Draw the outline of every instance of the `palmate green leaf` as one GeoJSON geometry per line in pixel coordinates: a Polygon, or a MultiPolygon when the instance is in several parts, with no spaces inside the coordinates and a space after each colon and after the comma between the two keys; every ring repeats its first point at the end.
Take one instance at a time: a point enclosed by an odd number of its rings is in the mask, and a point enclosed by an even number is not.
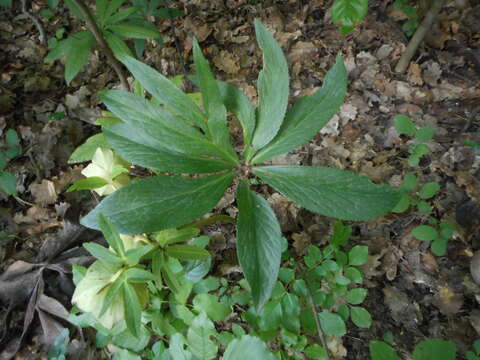
{"type": "Polygon", "coordinates": [[[95,229],[99,228],[97,217],[100,213],[104,213],[121,234],[129,234],[148,233],[178,226],[189,222],[211,210],[219,200],[233,179],[233,174],[225,173],[196,179],[177,176],[159,176],[135,181],[129,185],[118,190],[104,199],[95,209],[82,219],[81,223],[85,226],[95,229]]]}
{"type": "Polygon", "coordinates": [[[230,136],[227,124],[227,116],[226,109],[221,98],[217,82],[212,73],[209,65],[202,53],[197,40],[194,37],[193,44],[193,52],[195,68],[204,106],[208,117],[207,127],[210,136],[215,144],[221,147],[231,154],[236,160],[237,156],[230,142],[230,136]]]}
{"type": "Polygon", "coordinates": [[[105,11],[104,18],[107,19],[111,17],[123,4],[126,1],[124,0],[110,0],[107,8],[105,11]]]}
{"type": "Polygon", "coordinates": [[[260,149],[270,142],[277,133],[282,123],[288,105],[289,87],[289,75],[287,62],[281,48],[272,35],[258,19],[255,22],[255,29],[257,41],[263,53],[263,69],[259,74],[257,84],[259,100],[256,129],[253,135],[253,139],[252,144],[254,149],[260,149]]]}
{"type": "Polygon", "coordinates": [[[124,159],[130,162],[144,167],[158,170],[163,172],[184,173],[210,173],[229,169],[233,168],[232,162],[223,159],[188,155],[171,151],[165,148],[162,139],[157,139],[152,137],[145,131],[139,128],[134,128],[127,124],[123,123],[117,123],[103,127],[103,132],[108,142],[115,151],[124,159]]]}
{"type": "Polygon", "coordinates": [[[322,87],[312,95],[303,97],[288,111],[284,122],[279,132],[272,142],[258,152],[253,158],[251,162],[256,163],[265,161],[293,150],[311,140],[328,122],[344,102],[347,86],[347,79],[348,75],[345,66],[341,57],[337,56],[336,63],[326,74],[322,87]]]}
{"type": "Polygon", "coordinates": [[[437,339],[427,339],[417,344],[414,350],[413,355],[413,360],[452,360],[456,359],[456,355],[457,349],[456,344],[450,341],[445,341],[437,339]]]}
{"type": "Polygon", "coordinates": [[[206,131],[206,117],[195,103],[172,82],[152,68],[131,57],[125,57],[120,59],[132,74],[154,98],[158,100],[162,104],[166,105],[190,124],[197,126],[206,131]]]}
{"type": "Polygon", "coordinates": [[[142,310],[141,306],[140,301],[134,287],[127,282],[123,282],[123,293],[124,307],[125,311],[124,313],[126,324],[128,329],[134,336],[138,335],[140,331],[141,321],[141,316],[142,310]]]}
{"type": "Polygon", "coordinates": [[[373,360],[400,360],[400,358],[397,353],[391,346],[386,343],[382,341],[370,341],[369,345],[370,355],[372,359],[373,360]]]}
{"type": "Polygon", "coordinates": [[[182,260],[205,260],[210,257],[210,253],[206,250],[194,245],[182,244],[184,245],[174,245],[168,246],[165,250],[166,254],[172,257],[182,260]]]}
{"type": "Polygon", "coordinates": [[[152,273],[143,269],[136,267],[132,267],[134,268],[130,268],[124,272],[124,276],[126,280],[127,281],[131,283],[146,283],[146,282],[155,280],[156,278],[152,273]]]}
{"type": "Polygon", "coordinates": [[[161,38],[160,34],[156,31],[154,31],[145,27],[140,26],[136,25],[123,23],[124,24],[120,24],[108,25],[108,29],[117,34],[125,37],[139,39],[157,39],[161,38]]]}
{"type": "Polygon", "coordinates": [[[237,200],[239,212],[237,223],[237,255],[246,279],[251,287],[251,291],[254,303],[258,312],[270,297],[272,291],[276,281],[280,265],[281,251],[281,230],[275,215],[273,211],[266,200],[251,191],[244,180],[239,185],[237,192],[237,200]]]}
{"type": "Polygon", "coordinates": [[[84,16],[80,10],[75,4],[72,0],[65,0],[65,4],[66,4],[70,12],[72,13],[78,18],[82,20],[84,20],[84,16]]]}
{"type": "Polygon", "coordinates": [[[390,211],[398,202],[401,196],[400,192],[386,185],[375,185],[368,178],[348,171],[319,166],[312,167],[308,166],[263,166],[252,168],[255,174],[285,196],[309,210],[323,215],[346,220],[369,220],[390,211]]]}
{"type": "MultiPolygon", "coordinates": [[[[123,91],[113,90],[101,92],[102,100],[109,110],[116,116],[122,120],[131,127],[151,139],[160,143],[165,150],[195,156],[221,156],[221,150],[215,145],[197,129],[186,123],[176,116],[161,106],[146,99],[141,96],[123,91]]],[[[231,164],[235,165],[235,161],[231,164]]]]}
{"type": "Polygon", "coordinates": [[[102,307],[99,314],[99,317],[102,317],[105,313],[108,308],[111,307],[116,298],[120,293],[122,289],[123,285],[124,279],[121,275],[111,284],[108,287],[105,297],[104,296],[102,307]]]}
{"type": "Polygon", "coordinates": [[[68,51],[66,55],[65,70],[65,74],[64,75],[67,85],[70,85],[70,83],[73,79],[87,63],[91,50],[91,48],[95,41],[94,37],[90,31],[83,32],[72,35],[72,42],[68,51]]]}
{"type": "Polygon", "coordinates": [[[258,338],[248,335],[243,335],[240,339],[236,339],[231,342],[226,349],[222,360],[243,360],[247,359],[270,360],[275,360],[276,358],[268,349],[264,342],[258,338]]]}
{"type": "Polygon", "coordinates": [[[244,144],[247,146],[251,146],[252,137],[255,127],[255,110],[249,98],[239,89],[235,85],[225,82],[217,81],[222,101],[228,111],[234,114],[242,125],[244,144]]]}
{"type": "Polygon", "coordinates": [[[111,251],[104,247],[96,243],[90,242],[88,243],[84,243],[83,246],[89,253],[98,259],[111,265],[116,266],[123,264],[122,260],[111,251]]]}
{"type": "Polygon", "coordinates": [[[353,30],[355,24],[362,20],[365,16],[367,12],[368,8],[368,0],[335,0],[331,10],[331,14],[333,22],[341,25],[341,33],[346,34],[353,30]]]}
{"type": "Polygon", "coordinates": [[[96,14],[97,19],[102,25],[104,21],[105,19],[105,15],[108,5],[108,1],[106,0],[96,0],[95,4],[96,14]]]}
{"type": "Polygon", "coordinates": [[[154,246],[150,245],[146,245],[142,246],[129,249],[125,254],[126,259],[126,263],[130,266],[133,266],[138,264],[142,258],[144,256],[154,249],[154,246]]]}
{"type": "Polygon", "coordinates": [[[216,357],[218,350],[218,346],[210,338],[218,336],[214,326],[211,320],[210,321],[204,311],[193,320],[193,321],[187,332],[187,344],[189,349],[195,356],[198,360],[210,360],[216,357]]]}

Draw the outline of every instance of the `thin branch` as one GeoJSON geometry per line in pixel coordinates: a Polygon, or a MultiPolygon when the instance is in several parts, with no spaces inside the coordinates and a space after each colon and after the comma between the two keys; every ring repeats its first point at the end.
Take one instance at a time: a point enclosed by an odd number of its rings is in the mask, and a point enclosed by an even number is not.
{"type": "Polygon", "coordinates": [[[26,16],[33,22],[37,29],[39,33],[39,40],[41,44],[46,45],[46,38],[44,29],[42,23],[38,20],[39,19],[27,10],[26,0],[21,0],[21,3],[22,13],[26,16]]]}
{"type": "Polygon", "coordinates": [[[446,0],[434,0],[433,4],[426,14],[424,19],[420,25],[411,39],[406,49],[402,55],[400,59],[395,68],[395,72],[400,73],[404,73],[407,69],[412,58],[417,50],[418,47],[423,40],[427,33],[431,27],[434,21],[440,12],[446,0]]]}
{"type": "Polygon", "coordinates": [[[123,70],[122,65],[116,58],[107,43],[98,27],[96,22],[88,8],[82,0],[72,0],[79,9],[83,15],[85,19],[86,27],[91,31],[95,38],[97,42],[100,46],[104,52],[110,64],[117,74],[121,83],[121,86],[124,90],[129,91],[129,86],[125,74],[123,70]]]}
{"type": "Polygon", "coordinates": [[[310,286],[306,286],[310,305],[311,309],[314,314],[314,317],[318,335],[319,338],[325,351],[325,358],[326,360],[330,360],[329,350],[328,349],[324,333],[323,333],[320,322],[318,316],[318,310],[315,305],[312,292],[311,291],[309,287],[310,286]]]}

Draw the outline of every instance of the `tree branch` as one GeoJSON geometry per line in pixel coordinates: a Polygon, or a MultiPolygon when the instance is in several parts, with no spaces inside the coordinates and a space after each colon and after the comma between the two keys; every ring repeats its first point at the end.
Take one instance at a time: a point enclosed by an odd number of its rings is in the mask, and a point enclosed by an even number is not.
{"type": "Polygon", "coordinates": [[[441,10],[446,0],[434,0],[433,4],[426,14],[424,19],[420,25],[411,39],[406,49],[402,55],[400,59],[395,68],[395,72],[400,73],[404,73],[407,69],[411,60],[415,53],[418,47],[431,27],[434,21],[441,10]]]}
{"type": "Polygon", "coordinates": [[[97,42],[100,46],[104,52],[110,64],[114,70],[117,74],[121,83],[121,87],[126,91],[129,91],[129,86],[125,74],[123,70],[122,65],[116,58],[107,43],[98,27],[96,22],[88,8],[82,0],[72,0],[79,9],[84,16],[87,28],[91,31],[95,38],[97,42]]]}

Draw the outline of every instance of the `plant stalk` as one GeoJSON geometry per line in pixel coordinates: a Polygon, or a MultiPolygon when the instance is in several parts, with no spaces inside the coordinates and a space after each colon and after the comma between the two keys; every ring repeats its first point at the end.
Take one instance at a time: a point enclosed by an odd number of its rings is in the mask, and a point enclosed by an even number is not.
{"type": "Polygon", "coordinates": [[[318,336],[325,351],[325,358],[326,360],[330,360],[329,350],[328,349],[326,341],[325,336],[321,328],[321,325],[318,316],[318,310],[314,302],[313,295],[308,285],[306,286],[310,305],[311,309],[314,314],[314,317],[317,330],[318,336]]]}
{"type": "Polygon", "coordinates": [[[421,24],[418,28],[408,44],[406,49],[402,55],[395,68],[395,72],[400,73],[404,73],[407,69],[411,60],[415,53],[418,47],[423,40],[433,23],[437,16],[440,12],[446,0],[434,0],[433,4],[426,14],[424,19],[421,24]]]}
{"type": "Polygon", "coordinates": [[[122,65],[116,58],[113,53],[111,49],[108,45],[89,9],[82,0],[72,0],[79,9],[84,16],[87,28],[91,31],[95,38],[97,42],[100,46],[104,52],[110,64],[116,73],[120,81],[122,89],[129,92],[129,85],[122,67],[122,65]]]}

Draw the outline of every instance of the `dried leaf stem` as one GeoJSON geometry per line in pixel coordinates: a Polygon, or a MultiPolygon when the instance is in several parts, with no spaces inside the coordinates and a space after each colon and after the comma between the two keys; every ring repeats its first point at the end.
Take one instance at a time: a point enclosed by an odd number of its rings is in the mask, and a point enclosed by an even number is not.
{"type": "Polygon", "coordinates": [[[88,8],[82,0],[72,0],[79,9],[84,16],[86,25],[87,27],[92,33],[105,54],[110,64],[118,76],[122,86],[123,90],[129,91],[129,86],[124,72],[121,63],[117,60],[98,27],[96,22],[88,8]]]}
{"type": "Polygon", "coordinates": [[[21,0],[21,5],[22,13],[26,16],[33,22],[37,29],[39,33],[39,40],[41,44],[46,45],[46,38],[44,29],[42,24],[36,16],[35,16],[27,10],[27,6],[26,1],[28,0],[21,0]]]}

